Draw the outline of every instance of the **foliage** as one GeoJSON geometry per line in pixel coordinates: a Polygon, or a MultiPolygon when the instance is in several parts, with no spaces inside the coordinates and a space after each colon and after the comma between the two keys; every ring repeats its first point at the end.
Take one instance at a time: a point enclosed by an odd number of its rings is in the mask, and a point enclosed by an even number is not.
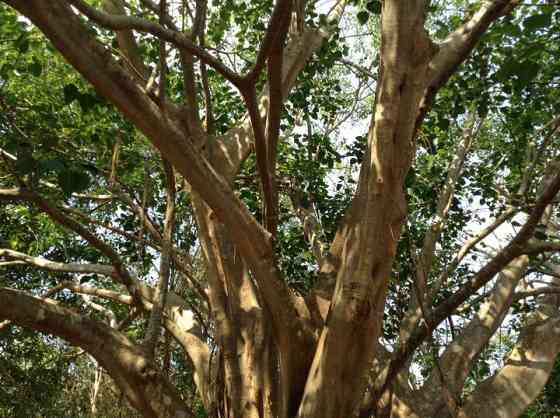
{"type": "MultiPolygon", "coordinates": [[[[418,251],[433,225],[439,196],[444,192],[449,165],[457,153],[457,144],[470,126],[477,126],[472,148],[456,186],[428,279],[431,285],[446,271],[471,230],[486,224],[512,206],[520,213],[533,205],[540,191],[537,180],[544,175],[546,162],[558,156],[558,144],[547,139],[545,128],[553,116],[560,114],[560,9],[532,0],[492,26],[470,56],[439,93],[418,134],[415,161],[405,180],[409,218],[398,246],[384,311],[383,341],[397,343],[401,325],[412,299],[418,251]],[[527,153],[539,154],[526,194],[518,195],[527,168],[527,153]]],[[[132,207],[146,207],[146,216],[158,230],[164,225],[166,182],[161,156],[140,132],[65,62],[38,30],[2,3],[0,9],[0,147],[4,154],[0,183],[4,189],[24,183],[94,232],[118,253],[126,267],[151,286],[157,281],[161,250],[132,207]],[[115,197],[106,200],[87,198],[108,193],[115,197]],[[120,148],[118,164],[113,171],[116,146],[120,148]]],[[[279,224],[274,250],[285,281],[294,292],[306,296],[322,276],[295,206],[301,205],[318,219],[321,241],[332,242],[356,191],[359,168],[368,149],[364,121],[371,111],[379,67],[379,57],[366,56],[368,62],[348,63],[359,57],[344,21],[301,72],[282,109],[281,137],[278,150],[279,224]]],[[[0,336],[0,417],[47,416],[87,416],[89,407],[86,393],[95,368],[88,359],[67,360],[73,349],[61,342],[11,325],[0,336]]],[[[63,263],[111,263],[108,258],[25,201],[0,205],[0,247],[63,263]]],[[[207,24],[206,44],[237,71],[246,72],[254,60],[273,5],[273,1],[225,1],[212,2],[207,24]]],[[[186,300],[196,314],[210,348],[219,353],[216,323],[202,296],[190,287],[193,279],[203,288],[207,286],[209,272],[192,206],[192,194],[185,180],[177,174],[178,202],[173,242],[192,262],[189,278],[172,262],[172,289],[186,300]]],[[[215,137],[225,134],[243,118],[245,108],[240,94],[214,70],[208,68],[208,85],[213,97],[215,137]]],[[[432,351],[445,347],[477,311],[481,303],[474,301],[435,330],[432,342],[425,343],[413,359],[418,385],[436,369],[432,351]]],[[[198,416],[207,416],[195,388],[193,367],[176,342],[169,343],[156,354],[158,364],[168,366],[168,376],[198,416]]],[[[72,273],[51,273],[17,264],[1,272],[0,285],[39,294],[63,281],[76,278],[72,273]]],[[[440,40],[473,12],[474,2],[431,1],[429,6],[428,31],[440,40]]],[[[265,216],[256,158],[251,154],[232,183],[239,198],[259,221],[265,216]]],[[[492,245],[481,244],[433,296],[434,304],[448,299],[488,260],[492,245]]],[[[560,413],[560,364],[558,360],[544,392],[523,417],[551,417],[560,413]]],[[[466,393],[491,375],[512,343],[488,343],[468,378],[466,393]]],[[[359,24],[352,32],[378,28],[382,1],[355,1],[351,12],[359,24]]],[[[115,385],[105,384],[98,403],[102,416],[133,416],[115,385]]],[[[178,54],[169,55],[168,98],[178,102],[186,99],[178,54]]],[[[88,316],[106,322],[102,313],[90,311],[78,295],[61,291],[52,298],[88,316]]],[[[510,311],[505,332],[513,339],[525,317],[535,308],[530,302],[510,311]]],[[[158,42],[144,34],[137,37],[148,67],[158,66],[158,42]]],[[[112,279],[93,274],[76,276],[80,284],[123,291],[112,279]]],[[[125,327],[126,336],[141,341],[146,331],[145,321],[135,318],[125,327]]],[[[113,301],[96,300],[101,306],[114,312],[119,322],[127,320],[129,309],[113,301]]],[[[323,23],[325,14],[310,7],[306,23],[313,28],[323,23]]],[[[101,39],[116,49],[111,32],[92,28],[101,39]]],[[[520,224],[513,220],[499,238],[505,240],[520,224]]],[[[530,268],[535,275],[543,259],[534,257],[530,268]]],[[[356,42],[380,44],[361,34],[356,42]]],[[[208,121],[207,109],[199,117],[208,121]]]]}

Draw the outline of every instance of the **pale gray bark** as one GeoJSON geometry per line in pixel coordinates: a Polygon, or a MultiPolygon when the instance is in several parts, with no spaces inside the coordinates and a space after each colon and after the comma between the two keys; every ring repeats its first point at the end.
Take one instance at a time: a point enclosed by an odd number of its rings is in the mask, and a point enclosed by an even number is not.
{"type": "MultiPolygon", "coordinates": [[[[518,3],[510,0],[485,1],[474,15],[438,46],[431,42],[424,28],[425,1],[383,1],[379,84],[358,191],[329,251],[317,238],[319,233],[310,213],[299,210],[310,245],[326,278],[313,295],[305,300],[287,286],[277,266],[272,237],[276,223],[275,147],[266,149],[260,175],[267,190],[268,231],[250,213],[231,186],[243,162],[265,136],[276,145],[281,104],[310,57],[329,36],[329,28],[310,29],[303,27],[301,1],[285,48],[277,36],[286,36],[286,17],[291,11],[291,1],[278,0],[255,62],[246,75],[237,74],[195,42],[201,27],[202,2],[198,2],[193,33],[179,33],[163,14],[158,23],[125,15],[121,2],[112,0],[104,13],[81,1],[5,0],[39,27],[68,61],[105,97],[109,99],[169,160],[191,188],[208,274],[208,288],[199,291],[214,321],[225,390],[218,396],[212,386],[209,348],[184,300],[171,292],[162,301],[157,292],[121,272],[118,255],[88,236],[115,264],[111,266],[55,263],[9,250],[0,250],[2,258],[56,272],[94,272],[115,278],[126,285],[132,296],[68,283],[59,287],[128,304],[138,303],[146,312],[152,311],[184,349],[194,365],[194,378],[206,409],[212,413],[224,398],[223,415],[238,418],[266,417],[337,418],[376,411],[380,415],[392,410],[394,416],[432,416],[437,405],[423,409],[414,404],[427,394],[410,389],[405,373],[398,373],[428,334],[423,326],[403,330],[403,342],[394,353],[377,348],[387,287],[406,211],[403,183],[415,152],[415,134],[438,89],[464,61],[491,23],[518,3]],[[195,56],[237,86],[248,103],[249,114],[224,136],[208,136],[198,118],[193,66],[195,56]],[[146,87],[142,61],[135,53],[134,31],[149,34],[180,48],[188,101],[182,109],[165,98],[165,78],[161,78],[159,94],[146,87]],[[126,63],[119,62],[83,25],[81,14],[102,26],[116,30],[126,63]],[[255,80],[268,64],[269,85],[257,100],[255,80]]],[[[146,417],[188,414],[146,354],[116,331],[112,333],[48,302],[1,289],[1,300],[14,299],[7,308],[0,303],[0,317],[61,336],[91,351],[146,417]],[[113,342],[121,357],[110,363],[107,348],[93,345],[96,340],[113,342]],[[28,300],[31,307],[19,313],[10,310],[28,300]],[[73,320],[85,326],[84,330],[73,327],[73,320]]],[[[526,265],[527,244],[545,207],[560,189],[560,176],[554,177],[532,209],[528,221],[513,241],[457,292],[429,313],[430,326],[436,326],[498,273],[502,272],[486,305],[441,358],[444,382],[449,382],[451,392],[458,397],[470,367],[503,318],[514,297],[515,287],[526,265]]],[[[532,389],[523,391],[507,386],[512,378],[532,378],[540,388],[560,347],[544,338],[547,332],[558,333],[557,317],[552,316],[527,331],[504,369],[483,385],[487,392],[475,391],[460,413],[469,416],[484,416],[474,404],[481,400],[495,406],[499,414],[518,414],[538,392],[532,389]],[[523,401],[505,402],[517,392],[523,401]]],[[[435,248],[469,144],[466,140],[451,168],[432,231],[426,237],[419,267],[420,297],[430,293],[426,285],[434,257],[435,248]]],[[[184,255],[168,247],[169,238],[151,224],[145,208],[133,208],[163,257],[180,260],[184,255]]],[[[0,190],[0,200],[24,199],[36,202],[63,225],[64,219],[26,190],[0,190]]],[[[508,213],[464,246],[450,267],[455,268],[470,248],[512,214],[508,213]]],[[[340,1],[333,10],[330,20],[338,20],[346,2],[340,1]]],[[[542,244],[530,251],[544,251],[542,244]]],[[[211,97],[206,84],[205,99],[211,97]]]]}
{"type": "Polygon", "coordinates": [[[159,372],[157,366],[148,360],[141,349],[133,343],[123,334],[101,323],[81,316],[48,300],[41,300],[10,289],[0,288],[0,315],[20,325],[27,326],[38,331],[49,333],[63,338],[74,344],[83,348],[94,357],[108,372],[133,406],[140,410],[147,417],[154,417],[170,416],[187,418],[193,416],[172,386],[159,372]]]}

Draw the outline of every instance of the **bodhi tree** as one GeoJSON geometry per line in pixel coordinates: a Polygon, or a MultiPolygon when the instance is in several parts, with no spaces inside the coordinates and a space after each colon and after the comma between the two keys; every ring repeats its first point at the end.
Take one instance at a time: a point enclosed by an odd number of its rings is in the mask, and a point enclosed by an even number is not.
{"type": "Polygon", "coordinates": [[[560,172],[555,136],[560,128],[558,92],[560,16],[553,3],[504,0],[442,2],[385,0],[364,2],[242,1],[2,0],[0,28],[5,56],[0,74],[2,171],[0,195],[2,212],[0,314],[3,332],[17,325],[59,337],[91,355],[133,406],[145,417],[360,417],[518,417],[526,410],[544,387],[560,350],[558,203],[560,172]],[[197,393],[187,397],[172,370],[188,369],[197,393]],[[343,130],[359,120],[369,123],[367,132],[349,140],[343,130]]]}

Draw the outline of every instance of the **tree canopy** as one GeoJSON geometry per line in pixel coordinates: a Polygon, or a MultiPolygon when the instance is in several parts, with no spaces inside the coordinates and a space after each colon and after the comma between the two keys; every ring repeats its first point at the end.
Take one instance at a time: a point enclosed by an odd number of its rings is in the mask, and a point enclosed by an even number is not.
{"type": "Polygon", "coordinates": [[[427,1],[183,0],[2,0],[0,10],[0,416],[101,416],[273,418],[416,417],[552,417],[559,414],[560,290],[560,223],[558,205],[560,186],[560,7],[554,0],[427,1]]]}

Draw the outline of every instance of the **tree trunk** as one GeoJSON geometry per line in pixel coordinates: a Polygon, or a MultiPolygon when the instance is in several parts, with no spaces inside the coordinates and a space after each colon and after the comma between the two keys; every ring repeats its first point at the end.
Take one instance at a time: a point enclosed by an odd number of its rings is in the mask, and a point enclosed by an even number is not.
{"type": "MultiPolygon", "coordinates": [[[[134,407],[148,418],[194,416],[153,359],[161,325],[181,345],[193,368],[194,381],[203,404],[211,418],[248,418],[447,417],[476,418],[490,416],[517,417],[543,387],[560,348],[558,312],[543,311],[526,327],[504,367],[467,397],[461,400],[469,370],[509,310],[529,260],[525,247],[546,207],[560,189],[560,174],[531,210],[529,220],[514,240],[460,289],[422,319],[423,298],[429,294],[427,275],[452,194],[451,190],[438,207],[438,223],[427,241],[417,276],[418,289],[393,352],[381,343],[386,296],[403,224],[407,218],[407,203],[403,185],[414,158],[416,134],[436,93],[474,47],[489,25],[518,2],[504,0],[486,1],[474,15],[436,48],[424,28],[427,0],[382,1],[380,62],[377,89],[357,191],[329,251],[314,245],[319,267],[334,284],[321,280],[306,298],[290,288],[279,268],[275,250],[277,207],[267,207],[269,229],[259,223],[231,186],[251,148],[261,148],[258,128],[268,118],[272,141],[276,147],[281,105],[310,56],[329,35],[328,27],[306,30],[300,25],[285,47],[274,40],[275,33],[267,32],[263,46],[271,36],[274,56],[269,63],[269,89],[257,100],[255,93],[259,59],[248,76],[237,75],[196,48],[185,35],[151,23],[127,19],[125,8],[118,6],[114,15],[100,13],[82,1],[5,0],[39,27],[68,61],[152,142],[188,185],[206,268],[206,289],[202,289],[214,338],[203,334],[185,300],[167,289],[167,274],[162,274],[161,290],[157,292],[130,276],[126,284],[131,296],[69,284],[65,288],[137,307],[145,313],[152,312],[153,325],[147,351],[123,334],[53,303],[8,289],[0,289],[0,318],[59,336],[87,350],[104,367],[134,407]],[[188,99],[186,111],[160,97],[155,99],[140,81],[147,68],[130,52],[136,48],[132,29],[158,36],[181,50],[189,90],[196,90],[192,68],[195,55],[229,80],[246,100],[249,116],[220,138],[204,132],[196,111],[196,91],[188,99]],[[432,331],[500,272],[486,304],[438,359],[428,383],[416,388],[409,385],[409,367],[414,351],[430,338],[432,331]],[[117,31],[122,49],[141,73],[133,76],[89,30],[74,10],[101,26],[117,31]],[[520,388],[509,383],[512,378],[518,383],[530,379],[532,384],[520,388]],[[445,399],[433,401],[443,391],[445,399]]],[[[10,252],[10,256],[47,270],[74,272],[85,267],[59,264],[10,252]]],[[[276,173],[266,173],[266,162],[256,150],[260,174],[273,192],[266,205],[277,205],[276,173]]],[[[165,237],[149,232],[164,242],[164,264],[181,261],[172,248],[172,223],[169,218],[165,237]]],[[[120,264],[111,266],[90,265],[91,271],[118,280],[120,264]]],[[[468,148],[466,144],[448,178],[456,183],[468,148]]],[[[278,0],[273,15],[288,15],[291,2],[278,0]]],[[[24,190],[5,192],[6,197],[34,201],[24,190]]],[[[83,237],[84,233],[59,216],[57,221],[83,237]]],[[[268,151],[268,162],[274,168],[277,148],[268,151]]],[[[174,185],[168,197],[175,203],[174,185]]],[[[170,181],[176,178],[169,165],[170,181]]],[[[550,299],[540,305],[551,307],[550,299]]]]}

